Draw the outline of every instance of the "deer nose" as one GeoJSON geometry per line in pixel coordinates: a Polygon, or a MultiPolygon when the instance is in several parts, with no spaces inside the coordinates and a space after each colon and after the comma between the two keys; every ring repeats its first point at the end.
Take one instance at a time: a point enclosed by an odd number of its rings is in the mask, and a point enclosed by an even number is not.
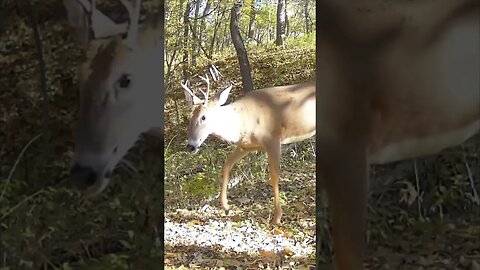
{"type": "Polygon", "coordinates": [[[191,152],[195,150],[195,147],[193,145],[189,144],[187,144],[186,149],[187,151],[191,152]]]}
{"type": "Polygon", "coordinates": [[[74,184],[75,185],[79,188],[81,189],[85,189],[94,185],[97,180],[97,175],[95,171],[89,167],[85,167],[75,163],[70,172],[71,179],[74,184]]]}

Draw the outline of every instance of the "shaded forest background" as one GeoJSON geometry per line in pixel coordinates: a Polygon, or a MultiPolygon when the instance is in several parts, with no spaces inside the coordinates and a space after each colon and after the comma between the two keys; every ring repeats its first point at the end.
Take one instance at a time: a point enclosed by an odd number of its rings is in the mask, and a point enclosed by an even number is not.
{"type": "MultiPolygon", "coordinates": [[[[127,157],[136,168],[136,172],[121,165],[116,172],[108,189],[97,198],[88,200],[70,186],[67,177],[73,153],[73,133],[78,103],[76,66],[83,60],[82,52],[70,37],[61,1],[52,0],[32,1],[0,1],[0,269],[154,269],[164,263],[161,232],[162,224],[158,224],[163,207],[160,194],[165,193],[165,217],[182,222],[202,221],[197,212],[208,203],[219,210],[217,180],[226,155],[233,150],[232,146],[210,138],[198,156],[193,157],[184,152],[188,114],[180,84],[189,77],[195,90],[204,86],[195,75],[204,73],[207,67],[214,63],[224,76],[216,88],[232,81],[234,87],[232,100],[243,94],[243,83],[236,52],[230,36],[230,16],[236,1],[198,1],[189,0],[167,1],[165,84],[165,191],[159,183],[163,168],[158,162],[163,149],[158,148],[158,139],[147,133],[127,157]],[[32,19],[38,23],[44,66],[39,60],[32,19]]],[[[373,167],[369,208],[369,266],[373,269],[418,269],[477,269],[480,261],[480,208],[474,190],[479,190],[480,140],[477,136],[460,147],[448,149],[437,156],[373,167]]],[[[239,14],[239,30],[248,54],[253,89],[315,79],[315,10],[313,1],[288,1],[244,1],[239,14]],[[277,14],[283,14],[284,28],[277,34],[277,14]],[[279,2],[285,7],[278,12],[279,2]]],[[[331,253],[325,196],[320,193],[319,207],[315,209],[315,154],[312,148],[314,139],[284,148],[281,175],[282,204],[286,213],[283,231],[295,236],[303,232],[310,236],[315,235],[315,229],[304,225],[305,220],[312,220],[316,209],[318,240],[322,252],[318,257],[321,264],[328,263],[331,253]]],[[[266,231],[271,230],[265,221],[271,211],[271,193],[264,154],[259,153],[246,157],[234,170],[232,177],[241,180],[228,194],[239,212],[234,218],[221,216],[220,211],[211,215],[218,220],[233,220],[242,224],[246,220],[266,231]]],[[[275,264],[296,269],[313,265],[314,255],[297,260],[289,254],[278,257],[247,257],[208,249],[203,251],[210,259],[201,266],[205,268],[233,267],[239,261],[257,267],[275,264]]],[[[171,248],[165,257],[167,266],[175,269],[193,262],[196,257],[188,247],[171,248]]],[[[116,1],[100,1],[100,7],[114,17],[121,18],[125,12],[116,1]]]]}

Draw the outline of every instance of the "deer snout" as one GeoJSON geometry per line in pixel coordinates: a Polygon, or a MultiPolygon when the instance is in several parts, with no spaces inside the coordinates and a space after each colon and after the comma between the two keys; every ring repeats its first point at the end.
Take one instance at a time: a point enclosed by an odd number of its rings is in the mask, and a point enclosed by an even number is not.
{"type": "Polygon", "coordinates": [[[91,168],[82,166],[77,163],[71,168],[70,174],[71,180],[76,187],[83,190],[93,186],[96,182],[98,178],[98,176],[96,172],[91,168]]]}
{"type": "Polygon", "coordinates": [[[192,152],[196,150],[196,147],[191,144],[187,144],[186,149],[188,152],[192,152]]]}

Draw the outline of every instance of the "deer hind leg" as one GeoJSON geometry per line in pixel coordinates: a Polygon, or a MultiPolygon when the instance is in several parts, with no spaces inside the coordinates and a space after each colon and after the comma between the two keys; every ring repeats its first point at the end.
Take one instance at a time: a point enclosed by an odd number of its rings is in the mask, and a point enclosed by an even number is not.
{"type": "Polygon", "coordinates": [[[274,211],[273,224],[280,224],[282,214],[282,210],[280,205],[279,194],[279,185],[280,163],[280,159],[281,145],[279,140],[274,142],[267,145],[268,160],[269,162],[270,178],[273,191],[274,199],[274,211]]]}
{"type": "Polygon", "coordinates": [[[229,210],[230,206],[228,205],[227,194],[227,190],[230,173],[231,170],[236,163],[247,154],[253,150],[247,149],[245,149],[239,146],[237,146],[235,150],[228,156],[224,164],[223,172],[223,176],[221,186],[220,201],[222,206],[225,210],[229,210]]]}

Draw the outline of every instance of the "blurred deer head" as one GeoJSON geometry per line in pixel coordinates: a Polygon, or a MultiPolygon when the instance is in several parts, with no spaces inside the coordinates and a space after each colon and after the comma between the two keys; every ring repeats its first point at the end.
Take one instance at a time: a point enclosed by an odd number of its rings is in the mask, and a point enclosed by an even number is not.
{"type": "Polygon", "coordinates": [[[71,170],[71,178],[75,185],[90,193],[100,193],[108,184],[110,175],[117,164],[134,144],[141,133],[163,125],[163,16],[163,0],[158,2],[160,9],[155,15],[149,16],[144,24],[140,24],[141,0],[121,0],[129,15],[129,23],[116,24],[96,8],[94,0],[63,0],[73,35],[76,41],[84,50],[86,58],[79,70],[80,101],[78,121],[76,126],[74,164],[71,170]]]}

